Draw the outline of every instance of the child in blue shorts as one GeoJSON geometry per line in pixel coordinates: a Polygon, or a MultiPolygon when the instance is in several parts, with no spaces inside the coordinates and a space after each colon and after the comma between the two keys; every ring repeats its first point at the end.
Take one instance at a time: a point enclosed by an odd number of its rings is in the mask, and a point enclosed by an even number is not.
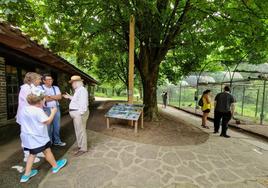
{"type": "Polygon", "coordinates": [[[56,173],[67,164],[67,159],[63,159],[56,161],[52,152],[50,148],[51,144],[50,139],[48,134],[47,125],[50,125],[57,111],[56,108],[51,109],[51,113],[48,117],[43,110],[44,98],[45,97],[42,90],[35,89],[32,93],[27,96],[27,100],[30,105],[22,109],[21,115],[22,119],[21,122],[21,132],[20,136],[22,141],[22,146],[29,151],[30,154],[27,161],[24,175],[21,177],[20,182],[26,182],[32,177],[36,175],[38,171],[32,168],[37,153],[44,152],[45,158],[49,163],[52,167],[52,173],[56,173]]]}

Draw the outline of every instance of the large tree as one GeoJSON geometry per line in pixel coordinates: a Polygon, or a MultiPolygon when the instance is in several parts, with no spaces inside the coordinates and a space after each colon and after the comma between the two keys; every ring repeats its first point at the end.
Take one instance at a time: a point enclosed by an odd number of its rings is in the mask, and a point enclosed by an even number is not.
{"type": "MultiPolygon", "coordinates": [[[[95,52],[91,45],[102,36],[105,45],[110,45],[113,52],[113,47],[118,48],[118,44],[114,39],[121,39],[120,45],[126,54],[128,50],[129,22],[130,15],[134,15],[136,19],[136,36],[135,65],[141,77],[144,95],[143,99],[145,106],[145,112],[147,119],[151,120],[157,117],[157,101],[156,94],[160,68],[161,63],[167,62],[165,58],[169,52],[185,58],[178,61],[171,66],[179,67],[186,72],[192,71],[201,65],[210,54],[218,54],[214,51],[226,52],[228,60],[237,55],[248,53],[247,57],[258,57],[263,54],[256,51],[262,49],[267,48],[259,41],[262,40],[267,43],[267,18],[266,12],[268,5],[267,1],[257,0],[226,0],[222,1],[206,0],[110,0],[103,1],[95,0],[42,0],[38,1],[30,0],[5,0],[2,7],[2,14],[6,19],[24,28],[28,33],[40,39],[45,39],[49,41],[48,46],[58,52],[66,51],[77,54],[77,63],[87,63],[95,52]],[[248,43],[253,40],[252,46],[248,43]],[[200,47],[200,51],[196,50],[200,47]]],[[[221,58],[226,58],[222,54],[221,58]]],[[[106,56],[104,52],[102,56],[106,56]]]]}

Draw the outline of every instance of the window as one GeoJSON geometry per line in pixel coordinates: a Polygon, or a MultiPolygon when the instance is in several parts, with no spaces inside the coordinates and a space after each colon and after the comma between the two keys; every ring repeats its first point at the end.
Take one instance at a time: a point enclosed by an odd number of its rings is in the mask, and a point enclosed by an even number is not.
{"type": "Polygon", "coordinates": [[[7,97],[7,107],[8,119],[11,119],[15,117],[17,111],[18,103],[19,84],[18,76],[18,72],[16,67],[8,65],[6,65],[6,79],[7,97]]]}

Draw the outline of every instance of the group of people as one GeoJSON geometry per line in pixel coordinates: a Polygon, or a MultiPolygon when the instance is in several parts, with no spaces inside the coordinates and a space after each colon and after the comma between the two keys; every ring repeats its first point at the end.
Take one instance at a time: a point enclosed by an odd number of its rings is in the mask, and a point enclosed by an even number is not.
{"type": "Polygon", "coordinates": [[[72,76],[69,82],[71,84],[75,94],[72,97],[69,93],[62,94],[58,86],[53,85],[53,77],[49,74],[44,74],[42,77],[40,74],[33,72],[28,72],[25,76],[23,84],[20,89],[18,103],[18,109],[16,117],[16,121],[20,125],[21,131],[20,136],[24,153],[24,160],[26,163],[25,171],[20,180],[20,182],[27,182],[32,177],[36,175],[38,171],[32,168],[33,164],[40,161],[39,157],[44,157],[52,167],[52,173],[56,173],[67,164],[67,159],[63,159],[56,161],[51,150],[51,145],[63,147],[67,144],[60,139],[60,121],[61,117],[59,100],[63,98],[70,100],[69,109],[69,113],[73,121],[77,143],[78,146],[75,151],[74,155],[79,156],[87,152],[87,146],[86,123],[89,115],[88,104],[88,90],[83,86],[83,81],[80,76],[72,76]]]}
{"type": "MultiPolygon", "coordinates": [[[[229,121],[230,121],[234,114],[235,108],[235,99],[231,93],[230,91],[230,87],[229,86],[225,86],[223,92],[217,94],[214,101],[214,134],[218,134],[220,127],[220,123],[222,127],[220,136],[222,136],[227,138],[231,137],[227,134],[228,125],[229,121]]],[[[201,127],[203,128],[210,129],[207,125],[207,119],[212,109],[211,90],[205,90],[202,95],[199,101],[198,100],[198,105],[201,106],[201,109],[203,113],[201,127]]],[[[163,108],[166,108],[167,104],[168,95],[167,91],[163,91],[161,95],[162,96],[163,104],[163,108]]]]}
{"type": "MultiPolygon", "coordinates": [[[[225,86],[223,92],[217,94],[214,101],[214,134],[218,134],[220,127],[220,123],[221,125],[221,132],[220,136],[227,138],[231,137],[227,134],[228,124],[231,119],[234,115],[235,107],[235,99],[231,93],[230,92],[230,88],[229,86],[225,86]]],[[[209,129],[210,128],[206,125],[208,116],[211,111],[212,107],[211,96],[211,90],[204,90],[203,94],[198,103],[201,108],[203,113],[202,120],[202,127],[205,128],[209,129]]]]}

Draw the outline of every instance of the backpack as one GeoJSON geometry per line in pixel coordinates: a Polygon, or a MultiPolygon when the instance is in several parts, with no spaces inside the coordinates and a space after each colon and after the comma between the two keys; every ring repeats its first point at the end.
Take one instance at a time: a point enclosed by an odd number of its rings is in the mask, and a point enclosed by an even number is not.
{"type": "Polygon", "coordinates": [[[198,105],[202,107],[204,105],[203,100],[203,96],[199,99],[198,104],[198,105]]]}

